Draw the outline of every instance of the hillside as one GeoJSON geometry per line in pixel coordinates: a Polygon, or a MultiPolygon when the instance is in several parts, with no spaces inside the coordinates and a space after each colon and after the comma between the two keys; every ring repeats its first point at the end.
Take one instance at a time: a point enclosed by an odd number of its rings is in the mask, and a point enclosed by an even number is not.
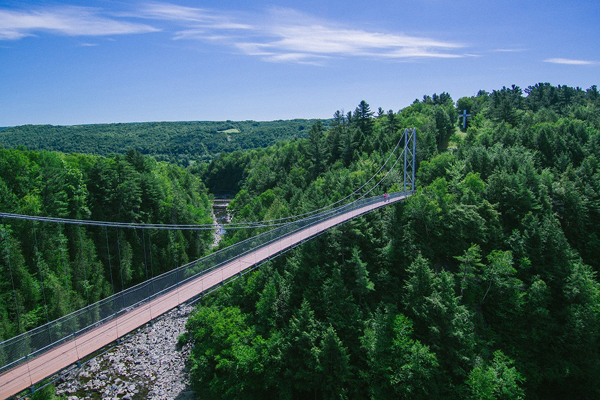
{"type": "Polygon", "coordinates": [[[316,120],[297,120],[260,122],[254,121],[188,122],[163,122],[79,125],[72,126],[28,125],[0,129],[0,145],[9,148],[24,146],[30,150],[44,150],[99,155],[122,154],[133,148],[145,155],[151,155],[159,161],[168,161],[186,167],[191,163],[199,161],[207,161],[221,153],[265,147],[269,146],[277,142],[305,137],[307,130],[316,120]]]}
{"type": "MultiPolygon", "coordinates": [[[[595,86],[587,90],[538,83],[523,90],[515,86],[453,101],[449,94],[426,96],[398,113],[392,111],[375,116],[364,101],[350,114],[336,113],[330,129],[314,124],[306,141],[282,144],[245,158],[240,155],[221,156],[213,162],[211,179],[231,177],[241,189],[231,205],[236,220],[266,220],[309,211],[337,200],[363,184],[383,163],[404,127],[418,127],[418,192],[405,203],[356,219],[276,259],[205,300],[188,322],[188,337],[194,345],[190,361],[193,386],[201,398],[272,398],[529,399],[598,398],[600,392],[600,284],[598,277],[600,246],[600,100],[595,86]],[[464,133],[456,125],[457,111],[465,109],[472,116],[464,133]],[[240,173],[228,175],[228,165],[235,165],[240,173]]],[[[393,175],[375,193],[392,190],[401,177],[393,175]]],[[[245,237],[246,231],[233,233],[231,241],[245,237]]]]}
{"type": "MultiPolygon", "coordinates": [[[[166,271],[197,258],[208,251],[213,239],[211,231],[176,232],[90,227],[2,219],[0,227],[0,341],[39,326],[166,271]]],[[[207,191],[200,179],[183,169],[130,151],[126,154],[107,157],[12,149],[0,149],[0,208],[1,212],[78,219],[124,222],[199,224],[212,223],[210,203],[207,191]]]]}
{"type": "MultiPolygon", "coordinates": [[[[410,199],[335,228],[205,297],[187,324],[188,331],[179,341],[193,346],[189,362],[192,386],[200,398],[274,398],[527,399],[600,398],[600,279],[600,95],[594,85],[589,90],[539,83],[524,89],[514,86],[455,100],[447,93],[423,97],[402,110],[375,113],[364,100],[350,113],[336,112],[327,127],[317,121],[306,128],[306,139],[279,142],[267,148],[218,154],[208,165],[184,170],[132,151],[107,157],[9,149],[0,150],[0,205],[3,211],[71,217],[125,221],[197,223],[210,221],[208,190],[237,192],[229,207],[235,222],[270,220],[315,210],[343,198],[375,176],[383,184],[371,194],[398,190],[402,177],[398,171],[387,174],[389,165],[379,172],[407,126],[418,128],[418,191],[410,199]],[[456,124],[459,110],[472,114],[464,131],[456,124]]],[[[118,248],[106,249],[106,232],[90,229],[47,228],[20,222],[2,225],[1,247],[9,257],[0,257],[0,277],[15,276],[16,291],[7,278],[0,282],[0,334],[6,338],[162,271],[149,271],[143,260],[145,249],[163,271],[208,249],[209,234],[174,238],[166,233],[111,235],[118,248]],[[111,281],[111,273],[127,281],[111,281]],[[119,266],[108,257],[118,254],[119,266]]],[[[256,231],[229,231],[220,246],[244,239],[256,231]]],[[[227,134],[235,134],[235,127],[226,128],[227,134]]]]}

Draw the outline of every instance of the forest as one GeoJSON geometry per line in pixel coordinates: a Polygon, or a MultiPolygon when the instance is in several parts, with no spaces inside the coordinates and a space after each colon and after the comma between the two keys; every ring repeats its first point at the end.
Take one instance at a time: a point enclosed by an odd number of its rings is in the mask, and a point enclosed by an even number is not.
{"type": "MultiPolygon", "coordinates": [[[[213,240],[211,231],[172,231],[121,229],[15,220],[2,218],[0,225],[0,340],[4,340],[53,320],[168,270],[198,258],[209,250],[213,240]]],[[[208,191],[199,178],[178,167],[146,157],[134,150],[109,157],[16,149],[0,149],[0,210],[5,213],[103,221],[180,224],[204,224],[212,222],[208,191]]]]}
{"type": "MultiPolygon", "coordinates": [[[[418,193],[402,203],[351,221],[270,262],[205,299],[188,322],[189,333],[179,340],[194,343],[190,363],[193,387],[200,398],[284,398],[521,399],[599,398],[600,394],[600,284],[598,280],[600,241],[600,97],[595,86],[587,90],[539,83],[524,89],[514,86],[454,100],[446,93],[426,97],[399,111],[373,111],[362,101],[354,112],[336,112],[328,130],[316,122],[310,129],[307,139],[252,152],[221,155],[204,170],[205,182],[219,182],[240,190],[230,206],[236,220],[266,220],[309,210],[334,202],[362,184],[380,166],[406,126],[418,128],[418,193]],[[466,130],[459,129],[457,113],[466,109],[470,115],[466,130]]],[[[402,180],[398,175],[384,182],[384,190],[391,190],[402,180]]],[[[250,233],[243,231],[231,235],[232,242],[250,233]]]]}
{"type": "MultiPolygon", "coordinates": [[[[98,150],[104,141],[92,138],[82,149],[56,148],[69,154],[40,150],[31,143],[6,142],[8,127],[0,135],[0,211],[5,212],[107,221],[170,223],[210,223],[211,192],[236,194],[229,207],[235,222],[269,220],[312,211],[342,199],[375,175],[401,139],[404,128],[417,128],[417,191],[411,198],[346,223],[277,258],[205,297],[187,322],[188,331],[179,341],[194,345],[189,362],[192,386],[199,398],[232,399],[388,399],[590,399],[600,397],[600,257],[600,94],[595,86],[584,89],[540,83],[523,89],[513,86],[454,100],[449,93],[427,95],[399,111],[374,109],[364,100],[352,111],[336,111],[330,121],[315,120],[282,130],[293,133],[284,140],[246,147],[219,148],[195,159],[192,148],[166,142],[170,152],[159,149],[161,141],[133,135],[145,148],[123,142],[98,150]],[[466,130],[457,116],[465,109],[469,115],[466,130]]],[[[0,341],[211,251],[212,234],[118,231],[5,220],[0,227],[0,341]],[[143,253],[149,253],[155,269],[149,272],[143,253]]],[[[372,194],[396,191],[402,187],[402,174],[394,170],[372,194]]],[[[251,230],[228,231],[219,244],[223,247],[254,234],[251,230]]],[[[240,122],[213,128],[245,132],[240,122]]],[[[71,143],[70,133],[57,133],[57,143],[71,143]]]]}
{"type": "Polygon", "coordinates": [[[27,125],[0,129],[0,142],[5,148],[23,146],[30,150],[43,150],[108,156],[112,154],[124,154],[129,150],[133,149],[145,155],[150,155],[158,161],[165,161],[185,167],[198,162],[207,162],[220,153],[270,146],[279,141],[304,137],[308,129],[316,120],[297,120],[279,121],[162,122],[105,124],[77,125],[73,126],[27,125]]]}

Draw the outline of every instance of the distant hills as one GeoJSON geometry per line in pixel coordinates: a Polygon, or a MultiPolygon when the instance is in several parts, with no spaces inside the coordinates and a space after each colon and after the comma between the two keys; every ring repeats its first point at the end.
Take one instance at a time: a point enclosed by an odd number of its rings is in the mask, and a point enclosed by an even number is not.
{"type": "Polygon", "coordinates": [[[299,138],[305,138],[310,127],[317,120],[296,119],[259,122],[255,121],[185,122],[159,122],[100,124],[65,126],[41,125],[26,125],[14,127],[0,128],[0,145],[9,148],[23,146],[31,150],[47,150],[68,153],[81,153],[103,155],[125,152],[130,149],[134,149],[144,154],[153,156],[160,161],[169,161],[185,167],[199,161],[208,161],[220,153],[246,149],[267,147],[277,142],[299,138]]]}

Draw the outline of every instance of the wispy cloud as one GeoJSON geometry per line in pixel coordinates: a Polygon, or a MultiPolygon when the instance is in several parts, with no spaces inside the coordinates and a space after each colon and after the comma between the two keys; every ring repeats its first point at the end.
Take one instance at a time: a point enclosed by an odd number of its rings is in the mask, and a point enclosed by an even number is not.
{"type": "Polygon", "coordinates": [[[427,58],[456,58],[469,56],[460,50],[467,46],[460,43],[398,32],[380,32],[358,28],[328,20],[319,19],[307,14],[284,8],[273,8],[263,13],[247,14],[228,12],[213,9],[190,7],[158,2],[151,2],[140,5],[132,12],[109,12],[96,8],[68,6],[39,8],[34,10],[20,10],[0,8],[0,40],[14,40],[46,33],[74,36],[102,36],[147,33],[161,30],[170,34],[173,40],[197,40],[221,46],[235,52],[260,58],[265,61],[321,65],[332,59],[365,58],[395,60],[413,60],[427,58]]]}
{"type": "Polygon", "coordinates": [[[455,51],[465,46],[459,43],[397,33],[387,33],[368,31],[341,25],[331,21],[321,20],[294,10],[277,8],[260,15],[248,16],[242,21],[234,16],[212,10],[180,6],[162,3],[152,3],[143,10],[143,17],[170,21],[182,27],[173,35],[173,39],[193,39],[216,42],[229,46],[247,55],[260,57],[268,62],[288,62],[321,65],[327,59],[356,57],[390,59],[455,58],[466,56],[455,51]]]}
{"type": "Polygon", "coordinates": [[[550,58],[552,59],[547,59],[543,62],[550,63],[568,65],[600,65],[600,62],[595,61],[583,60],[572,59],[558,58],[550,58]]]}
{"type": "Polygon", "coordinates": [[[413,36],[372,32],[356,29],[339,28],[320,24],[302,24],[297,23],[288,25],[276,24],[270,27],[262,43],[257,44],[257,47],[274,55],[279,54],[304,54],[308,56],[319,56],[323,55],[343,57],[354,57],[358,56],[367,57],[399,58],[416,57],[458,57],[458,54],[444,53],[440,51],[459,48],[457,44],[413,36]]]}
{"type": "Polygon", "coordinates": [[[28,36],[33,36],[42,31],[69,36],[103,36],[154,32],[158,30],[149,25],[126,21],[104,15],[98,9],[92,8],[67,6],[69,7],[50,8],[34,10],[12,10],[0,9],[0,40],[16,40],[28,36]]]}
{"type": "Polygon", "coordinates": [[[509,53],[513,53],[524,52],[525,50],[526,49],[518,48],[499,48],[492,51],[496,52],[509,53]]]}
{"type": "Polygon", "coordinates": [[[145,18],[160,20],[168,20],[186,24],[201,26],[207,29],[252,29],[252,26],[234,21],[228,16],[209,9],[196,8],[163,3],[149,3],[143,7],[137,16],[145,18]]]}

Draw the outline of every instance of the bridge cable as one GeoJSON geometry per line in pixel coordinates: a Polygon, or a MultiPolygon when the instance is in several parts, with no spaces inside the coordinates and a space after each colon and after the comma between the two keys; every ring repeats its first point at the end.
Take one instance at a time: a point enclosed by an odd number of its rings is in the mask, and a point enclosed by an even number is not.
{"type": "MultiPolygon", "coordinates": [[[[406,140],[407,128],[384,163],[375,174],[374,174],[360,187],[345,197],[324,207],[301,214],[270,220],[266,220],[255,222],[245,222],[249,225],[254,225],[264,224],[272,222],[276,222],[285,220],[309,215],[326,209],[340,203],[356,194],[372,181],[383,169],[396,151],[403,139],[406,140]]],[[[406,149],[403,149],[394,163],[392,167],[386,174],[384,178],[388,176],[391,171],[393,170],[404,153],[406,149]]],[[[383,178],[379,183],[365,193],[364,193],[357,199],[347,205],[351,204],[363,198],[381,184],[383,178]]],[[[267,226],[280,226],[286,224],[270,224],[267,226]]],[[[232,229],[231,224],[227,224],[227,229],[232,229]]],[[[237,229],[234,226],[233,229],[237,229]]],[[[311,217],[307,217],[306,219],[311,217]]]]}
{"type": "MultiPolygon", "coordinates": [[[[339,207],[346,207],[351,205],[357,202],[373,191],[375,189],[382,183],[384,179],[388,177],[388,176],[393,170],[401,158],[404,153],[404,149],[398,157],[394,163],[392,167],[381,179],[378,183],[366,192],[361,195],[355,200],[345,205],[339,207]]],[[[278,223],[280,224],[265,225],[270,227],[286,225],[290,223],[278,223]]],[[[315,217],[313,217],[309,216],[295,222],[308,220],[315,217]]]]}
{"type": "MultiPolygon", "coordinates": [[[[10,218],[25,219],[48,222],[59,222],[82,225],[88,225],[99,226],[147,229],[189,230],[214,230],[214,224],[154,224],[132,223],[85,220],[77,219],[70,219],[50,217],[32,216],[9,213],[0,213],[0,216],[10,218]]],[[[278,226],[278,224],[270,224],[268,223],[282,221],[310,215],[324,210],[342,202],[355,195],[373,180],[385,167],[400,144],[404,136],[402,136],[384,163],[374,175],[369,178],[363,185],[345,197],[333,203],[315,210],[301,214],[271,220],[233,223],[227,224],[227,229],[250,229],[258,227],[263,224],[269,224],[269,226],[278,226]]]]}
{"type": "Polygon", "coordinates": [[[142,236],[143,253],[144,257],[144,263],[146,280],[147,282],[149,278],[148,271],[148,267],[146,250],[145,237],[144,230],[142,229],[140,229],[142,236]]]}
{"type": "MultiPolygon", "coordinates": [[[[146,281],[145,279],[146,286],[147,298],[148,300],[151,296],[150,287],[151,281],[148,276],[148,266],[147,257],[146,246],[144,229],[140,229],[142,236],[142,240],[144,259],[144,263],[146,275],[146,281]]],[[[152,315],[151,304],[150,306],[150,317],[152,321],[152,315]]]]}
{"type": "MultiPolygon", "coordinates": [[[[373,191],[375,189],[386,179],[393,170],[397,164],[401,159],[405,151],[403,150],[398,157],[394,163],[391,169],[380,179],[378,183],[366,192],[361,195],[355,200],[351,202],[339,207],[347,207],[357,202],[373,191]]],[[[257,225],[251,226],[256,228],[263,227],[278,227],[288,225],[297,222],[303,221],[307,221],[316,217],[317,216],[308,216],[304,218],[296,221],[282,223],[278,223],[266,225],[257,225]]],[[[327,212],[320,216],[323,217],[327,215],[327,212]]],[[[226,229],[231,229],[228,224],[226,229]]]]}
{"type": "MultiPolygon", "coordinates": [[[[37,229],[34,222],[32,222],[33,226],[34,240],[34,252],[36,260],[36,264],[39,272],[42,294],[44,301],[44,310],[46,318],[46,323],[49,323],[49,320],[47,304],[45,292],[44,278],[40,264],[41,253],[38,246],[37,233],[37,229]]],[[[51,337],[49,342],[52,342],[51,337]]]]}
{"type": "Polygon", "coordinates": [[[10,238],[8,234],[8,229],[5,223],[5,219],[2,217],[2,225],[3,229],[5,246],[6,250],[6,259],[10,274],[14,300],[16,313],[17,317],[17,334],[21,334],[21,320],[16,291],[15,283],[11,265],[10,260],[10,244],[9,242],[10,238]]]}
{"type": "Polygon", "coordinates": [[[119,231],[117,227],[116,231],[117,241],[118,256],[119,262],[119,266],[121,281],[121,288],[120,292],[121,296],[121,309],[124,308],[124,294],[125,286],[124,288],[123,269],[121,255],[120,246],[119,231]]]}
{"type": "MultiPolygon", "coordinates": [[[[152,292],[154,295],[154,279],[152,257],[152,247],[151,236],[151,232],[149,229],[148,233],[148,237],[149,255],[149,259],[151,278],[152,292]]],[[[144,232],[142,229],[142,233],[144,232]]]]}
{"type": "MultiPolygon", "coordinates": [[[[375,189],[382,183],[384,179],[388,177],[395,167],[400,160],[405,151],[403,150],[399,155],[392,167],[383,177],[378,183],[366,192],[361,195],[358,198],[351,202],[339,207],[347,207],[357,202],[373,191],[375,189]]],[[[263,225],[262,223],[269,221],[262,221],[259,226],[259,223],[247,223],[250,225],[246,227],[247,228],[274,227],[278,227],[287,225],[292,223],[302,221],[306,221],[315,218],[315,216],[308,216],[303,218],[296,221],[281,223],[267,224],[263,225]]],[[[227,225],[227,229],[245,229],[245,228],[231,227],[227,225]]],[[[312,212],[301,214],[302,215],[312,214],[312,212]]],[[[319,209],[322,210],[328,208],[328,206],[319,209]]],[[[350,196],[348,196],[343,199],[346,199],[350,196]]],[[[373,176],[369,181],[372,180],[373,176]]]]}
{"type": "Polygon", "coordinates": [[[84,283],[87,299],[87,305],[91,304],[90,303],[89,292],[89,284],[87,276],[87,269],[85,265],[84,257],[83,244],[81,232],[81,226],[78,226],[78,232],[80,244],[80,253],[82,269],[84,270],[84,283]]]}
{"type": "Polygon", "coordinates": [[[113,294],[116,294],[115,289],[112,271],[112,267],[110,253],[110,249],[107,231],[107,227],[103,227],[103,228],[105,235],[107,249],[108,263],[110,277],[112,289],[113,294]]]}
{"type": "Polygon", "coordinates": [[[368,191],[362,194],[355,202],[363,198],[376,188],[385,180],[395,167],[404,153],[404,149],[400,154],[399,156],[394,163],[392,167],[375,186],[368,191]]]}
{"type": "MultiPolygon", "coordinates": [[[[266,227],[276,227],[286,225],[292,223],[292,222],[269,224],[269,222],[274,222],[306,215],[305,217],[294,222],[308,220],[315,217],[312,216],[306,216],[316,212],[324,210],[347,199],[352,196],[357,194],[358,191],[363,188],[374,178],[375,178],[387,163],[393,152],[392,152],[384,164],[366,183],[349,195],[327,206],[303,214],[271,220],[266,220],[258,222],[247,222],[248,226],[244,228],[236,227],[231,227],[231,224],[226,225],[226,229],[240,229],[266,227]]],[[[404,149],[399,155],[392,167],[377,184],[353,201],[343,206],[345,207],[355,203],[377,188],[382,182],[392,171],[400,160],[405,151],[404,149]]]]}
{"type": "Polygon", "coordinates": [[[149,260],[150,266],[151,278],[154,278],[153,270],[152,253],[151,230],[148,234],[149,250],[149,260]]]}
{"type": "MultiPolygon", "coordinates": [[[[3,228],[5,235],[5,239],[7,258],[7,263],[9,268],[13,290],[14,297],[17,316],[17,330],[21,336],[22,333],[19,332],[21,329],[21,322],[20,313],[18,305],[16,292],[10,260],[10,246],[9,242],[10,238],[8,235],[8,231],[6,230],[6,226],[4,222],[4,216],[2,219],[3,228]]],[[[31,387],[33,387],[33,381],[31,375],[31,371],[28,358],[28,354],[25,357],[30,384],[31,387]]],[[[23,327],[23,333],[25,333],[25,327],[23,327]]]]}
{"type": "MultiPolygon", "coordinates": [[[[190,230],[214,230],[214,224],[189,224],[185,225],[167,224],[151,224],[114,222],[70,219],[21,215],[17,214],[0,213],[2,217],[33,220],[49,222],[61,222],[82,225],[88,225],[114,227],[120,227],[146,229],[190,230]]],[[[307,216],[324,210],[342,202],[355,195],[367,185],[382,171],[398,148],[402,140],[406,138],[406,130],[384,163],[374,175],[369,178],[363,185],[345,197],[333,203],[315,210],[301,214],[271,220],[248,222],[233,223],[227,224],[227,229],[250,229],[260,227],[271,227],[284,225],[284,223],[273,224],[270,222],[277,222],[307,216]]],[[[354,201],[359,200],[372,191],[377,185],[354,201]]],[[[396,162],[391,169],[395,168],[396,162]]],[[[404,149],[400,155],[404,154],[404,149]]],[[[389,175],[390,170],[385,176],[389,175]]]]}
{"type": "Polygon", "coordinates": [[[70,286],[68,280],[68,276],[67,265],[65,259],[65,247],[68,241],[66,237],[62,233],[62,227],[60,221],[58,224],[59,241],[59,245],[61,250],[61,257],[63,266],[65,282],[66,298],[66,302],[68,306],[68,312],[71,313],[71,305],[70,292],[71,294],[70,286]]]}
{"type": "MultiPolygon", "coordinates": [[[[284,220],[291,219],[308,215],[322,211],[335,205],[340,203],[356,194],[361,190],[379,174],[387,164],[392,156],[396,151],[405,135],[403,134],[392,151],[389,155],[384,164],[380,167],[378,171],[374,174],[360,187],[345,197],[335,202],[321,208],[314,210],[301,214],[281,218],[277,219],[260,221],[254,223],[260,224],[272,222],[276,222],[284,220]]],[[[254,222],[249,222],[247,223],[251,224],[254,222]]],[[[395,162],[394,166],[397,164],[395,162]]],[[[365,196],[363,195],[361,198],[365,196]]]]}

